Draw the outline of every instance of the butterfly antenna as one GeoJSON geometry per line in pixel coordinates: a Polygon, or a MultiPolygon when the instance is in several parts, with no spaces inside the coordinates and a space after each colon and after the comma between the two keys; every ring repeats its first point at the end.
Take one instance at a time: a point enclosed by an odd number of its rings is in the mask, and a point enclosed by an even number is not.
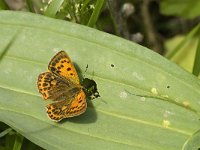
{"type": "Polygon", "coordinates": [[[85,73],[86,73],[88,69],[88,65],[87,63],[86,68],[83,75],[83,80],[85,77],[85,73]]]}

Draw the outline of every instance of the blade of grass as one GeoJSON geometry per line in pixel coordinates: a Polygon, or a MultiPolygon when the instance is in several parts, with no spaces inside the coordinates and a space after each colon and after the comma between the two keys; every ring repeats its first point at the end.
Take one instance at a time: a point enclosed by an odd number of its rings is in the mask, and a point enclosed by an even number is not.
{"type": "Polygon", "coordinates": [[[16,132],[13,130],[12,130],[9,132],[10,133],[5,136],[5,146],[7,149],[8,150],[12,150],[13,148],[15,137],[16,132]]]}
{"type": "Polygon", "coordinates": [[[196,76],[198,76],[200,71],[200,58],[199,60],[200,56],[200,37],[199,35],[199,39],[197,47],[196,52],[194,63],[193,68],[193,74],[196,76]]]}
{"type": "Polygon", "coordinates": [[[15,141],[13,148],[13,150],[21,150],[21,149],[23,142],[24,137],[22,135],[18,134],[16,134],[15,141]]]}
{"type": "Polygon", "coordinates": [[[94,10],[88,22],[87,26],[91,27],[95,27],[94,26],[98,18],[102,8],[104,4],[104,0],[97,0],[96,3],[94,10]]]}
{"type": "Polygon", "coordinates": [[[176,56],[177,51],[178,53],[182,47],[186,44],[188,40],[194,36],[199,30],[200,24],[197,25],[197,26],[192,29],[192,31],[190,31],[190,32],[178,45],[174,48],[175,49],[170,52],[166,54],[166,58],[171,59],[175,54],[176,56]]]}
{"type": "Polygon", "coordinates": [[[0,133],[0,138],[1,138],[7,134],[13,129],[11,128],[9,128],[0,133]]]}
{"type": "Polygon", "coordinates": [[[114,14],[115,12],[113,4],[113,0],[108,0],[107,3],[108,8],[110,15],[111,20],[114,28],[115,34],[118,36],[120,36],[120,32],[117,28],[117,25],[114,18],[114,14]]]}
{"type": "Polygon", "coordinates": [[[44,13],[45,16],[49,16],[50,17],[55,18],[56,14],[60,9],[61,5],[63,4],[64,0],[55,0],[51,2],[44,13]]]}
{"type": "Polygon", "coordinates": [[[27,8],[30,12],[35,12],[32,0],[26,0],[27,8]]]}

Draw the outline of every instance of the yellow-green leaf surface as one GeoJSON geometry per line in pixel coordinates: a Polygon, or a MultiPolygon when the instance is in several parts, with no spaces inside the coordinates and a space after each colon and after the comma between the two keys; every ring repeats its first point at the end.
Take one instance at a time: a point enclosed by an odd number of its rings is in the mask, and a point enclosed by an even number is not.
{"type": "Polygon", "coordinates": [[[105,149],[114,150],[179,150],[183,149],[192,150],[197,150],[200,146],[200,137],[199,133],[200,125],[200,83],[197,78],[161,56],[141,46],[117,37],[87,27],[34,14],[22,12],[18,12],[0,11],[0,52],[1,56],[0,65],[0,121],[4,122],[9,125],[28,139],[46,149],[66,149],[75,150],[79,149],[84,150],[94,149],[99,150],[105,149]],[[56,52],[62,49],[66,51],[69,55],[79,71],[80,75],[90,78],[96,81],[101,97],[89,102],[87,110],[84,114],[70,119],[66,119],[60,123],[56,123],[48,119],[46,115],[45,108],[48,102],[43,100],[36,87],[37,78],[40,73],[46,71],[49,60],[54,56],[56,52]],[[86,73],[83,72],[88,64],[88,69],[86,73]]]}

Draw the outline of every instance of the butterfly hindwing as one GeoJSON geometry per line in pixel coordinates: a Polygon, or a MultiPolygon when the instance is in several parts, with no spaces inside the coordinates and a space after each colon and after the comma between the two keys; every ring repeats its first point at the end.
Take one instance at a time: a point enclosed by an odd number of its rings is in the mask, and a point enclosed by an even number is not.
{"type": "Polygon", "coordinates": [[[83,90],[81,89],[79,93],[77,94],[75,98],[71,103],[70,107],[69,107],[68,111],[65,111],[65,117],[70,117],[79,115],[83,113],[83,111],[84,113],[87,107],[86,96],[83,90]]]}
{"type": "Polygon", "coordinates": [[[49,118],[57,122],[63,119],[63,118],[67,118],[79,115],[85,112],[86,108],[87,108],[86,97],[84,92],[82,91],[84,90],[80,90],[80,91],[74,98],[74,99],[69,100],[65,99],[65,100],[50,104],[46,106],[47,110],[47,115],[48,113],[49,118]]]}

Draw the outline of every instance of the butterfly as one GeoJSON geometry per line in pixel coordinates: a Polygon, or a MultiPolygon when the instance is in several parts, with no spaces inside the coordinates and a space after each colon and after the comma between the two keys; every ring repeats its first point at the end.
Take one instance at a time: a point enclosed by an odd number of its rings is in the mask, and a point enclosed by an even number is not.
{"type": "MultiPolygon", "coordinates": [[[[67,118],[77,116],[85,112],[87,107],[86,96],[85,92],[84,91],[85,88],[80,83],[78,75],[74,66],[72,62],[69,57],[65,51],[60,51],[53,57],[49,63],[48,68],[49,71],[42,73],[38,76],[38,80],[37,84],[39,91],[42,95],[45,100],[50,99],[54,101],[54,103],[52,103],[46,106],[47,112],[48,117],[54,121],[58,122],[59,121],[65,118],[67,118]]],[[[91,96],[94,93],[95,98],[100,96],[99,95],[98,91],[97,93],[96,83],[89,89],[96,90],[93,92],[89,90],[91,96]]]]}

